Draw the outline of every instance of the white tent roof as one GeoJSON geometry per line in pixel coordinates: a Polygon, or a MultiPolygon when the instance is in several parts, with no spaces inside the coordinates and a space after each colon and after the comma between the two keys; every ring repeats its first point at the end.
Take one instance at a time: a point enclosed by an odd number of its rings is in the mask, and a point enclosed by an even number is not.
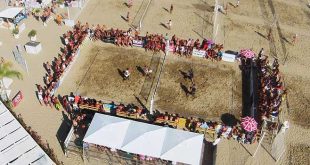
{"type": "Polygon", "coordinates": [[[0,101],[0,164],[12,164],[16,165],[23,164],[53,165],[55,164],[27,132],[14,117],[6,107],[0,101]]]}
{"type": "Polygon", "coordinates": [[[203,143],[203,135],[199,134],[175,129],[153,125],[126,119],[96,113],[86,134],[83,140],[85,142],[110,147],[132,153],[150,156],[172,161],[196,165],[200,164],[201,154],[203,143]]]}
{"type": "Polygon", "coordinates": [[[20,7],[14,7],[12,8],[8,8],[0,12],[0,18],[11,18],[11,19],[13,18],[24,9],[20,7]]]}

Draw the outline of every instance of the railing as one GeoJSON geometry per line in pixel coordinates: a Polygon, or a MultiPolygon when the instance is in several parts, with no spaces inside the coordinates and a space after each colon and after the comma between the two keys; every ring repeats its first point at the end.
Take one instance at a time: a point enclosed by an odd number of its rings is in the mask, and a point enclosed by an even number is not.
{"type": "Polygon", "coordinates": [[[66,157],[67,155],[67,149],[70,141],[74,133],[74,127],[72,126],[69,132],[67,137],[66,138],[64,142],[65,154],[66,157]]]}
{"type": "Polygon", "coordinates": [[[147,11],[150,4],[152,0],[143,0],[137,13],[132,23],[132,26],[136,28],[139,28],[140,31],[142,27],[142,22],[147,11]]]}

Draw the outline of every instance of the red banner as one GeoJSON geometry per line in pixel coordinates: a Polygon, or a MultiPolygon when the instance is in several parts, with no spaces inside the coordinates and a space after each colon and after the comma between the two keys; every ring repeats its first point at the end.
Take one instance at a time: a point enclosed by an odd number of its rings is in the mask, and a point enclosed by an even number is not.
{"type": "Polygon", "coordinates": [[[15,107],[22,101],[23,97],[23,95],[21,91],[19,91],[12,100],[13,107],[15,107]]]}

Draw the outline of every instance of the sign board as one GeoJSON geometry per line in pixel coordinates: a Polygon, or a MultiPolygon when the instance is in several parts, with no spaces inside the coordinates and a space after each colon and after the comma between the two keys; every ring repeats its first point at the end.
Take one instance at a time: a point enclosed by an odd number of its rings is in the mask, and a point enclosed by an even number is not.
{"type": "Polygon", "coordinates": [[[27,52],[29,54],[38,54],[42,49],[41,43],[40,42],[36,42],[32,41],[25,44],[26,53],[27,52]]]}
{"type": "Polygon", "coordinates": [[[19,27],[19,33],[22,33],[25,29],[26,28],[25,23],[22,23],[19,27]]]}
{"type": "Polygon", "coordinates": [[[15,50],[13,50],[13,54],[16,62],[21,65],[22,65],[22,67],[28,74],[28,67],[26,61],[22,56],[19,51],[15,50]]]}
{"type": "Polygon", "coordinates": [[[170,44],[169,48],[169,52],[174,52],[175,46],[172,44],[170,44]]]}
{"type": "Polygon", "coordinates": [[[222,60],[228,62],[234,62],[236,58],[236,55],[233,54],[223,53],[222,60]]]}
{"type": "Polygon", "coordinates": [[[104,37],[103,42],[110,43],[115,43],[115,37],[104,37]]]}
{"type": "Polygon", "coordinates": [[[15,107],[22,101],[23,97],[23,95],[21,91],[19,91],[12,100],[13,107],[15,107]]]}
{"type": "Polygon", "coordinates": [[[133,40],[133,46],[139,47],[143,47],[143,41],[141,40],[133,40]]]}
{"type": "Polygon", "coordinates": [[[66,19],[64,21],[65,25],[70,27],[74,27],[75,23],[74,24],[74,20],[66,19]]]}
{"type": "Polygon", "coordinates": [[[192,55],[195,56],[204,58],[206,54],[206,51],[204,50],[193,49],[192,55]]]}

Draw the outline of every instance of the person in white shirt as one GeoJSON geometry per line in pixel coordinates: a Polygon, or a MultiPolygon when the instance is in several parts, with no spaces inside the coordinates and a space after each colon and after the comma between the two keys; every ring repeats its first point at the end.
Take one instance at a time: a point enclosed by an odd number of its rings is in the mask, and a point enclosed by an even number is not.
{"type": "Polygon", "coordinates": [[[236,7],[238,7],[240,2],[240,0],[237,0],[236,7]]]}
{"type": "Polygon", "coordinates": [[[129,80],[130,72],[128,67],[124,72],[124,80],[129,80]]]}
{"type": "Polygon", "coordinates": [[[170,19],[167,24],[168,25],[168,29],[171,30],[172,25],[172,21],[170,19]]]}

